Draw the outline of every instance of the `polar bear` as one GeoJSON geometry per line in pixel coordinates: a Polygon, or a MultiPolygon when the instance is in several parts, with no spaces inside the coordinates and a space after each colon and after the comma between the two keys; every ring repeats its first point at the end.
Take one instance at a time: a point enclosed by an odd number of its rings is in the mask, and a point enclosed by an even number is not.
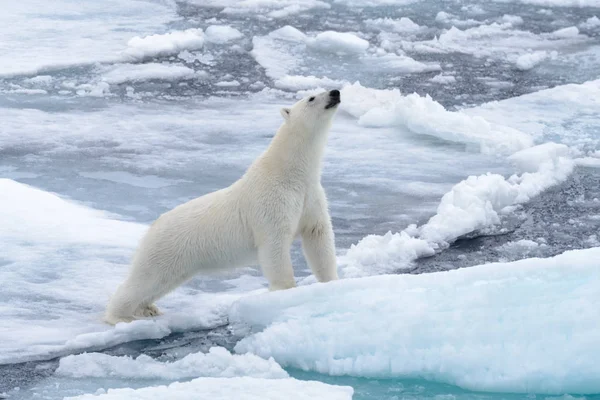
{"type": "Polygon", "coordinates": [[[333,90],[302,99],[290,108],[280,110],[284,121],[265,152],[255,160],[243,176],[229,187],[205,195],[178,206],[162,215],[153,223],[142,240],[134,257],[129,275],[110,300],[104,318],[110,324],[158,315],[159,311],[153,303],[198,273],[216,271],[258,263],[269,283],[270,291],[295,287],[290,248],[293,240],[300,235],[306,260],[318,281],[325,282],[337,279],[334,235],[325,192],[320,182],[322,158],[333,117],[341,100],[339,90],[333,90]]]}

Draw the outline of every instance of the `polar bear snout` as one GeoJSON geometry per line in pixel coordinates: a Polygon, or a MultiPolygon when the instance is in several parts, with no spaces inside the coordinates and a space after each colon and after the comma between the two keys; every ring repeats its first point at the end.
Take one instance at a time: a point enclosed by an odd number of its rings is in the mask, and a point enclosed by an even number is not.
{"type": "Polygon", "coordinates": [[[329,100],[326,106],[325,105],[325,109],[329,109],[338,105],[341,101],[340,95],[340,91],[338,90],[331,90],[329,93],[329,100]]]}

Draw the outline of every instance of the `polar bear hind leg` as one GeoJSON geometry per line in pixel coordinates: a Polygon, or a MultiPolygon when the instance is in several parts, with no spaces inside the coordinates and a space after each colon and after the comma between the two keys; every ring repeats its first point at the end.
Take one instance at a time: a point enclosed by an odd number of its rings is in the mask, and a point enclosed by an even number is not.
{"type": "Polygon", "coordinates": [[[188,276],[183,277],[175,274],[160,274],[160,275],[148,273],[138,273],[134,270],[130,277],[119,287],[111,299],[108,305],[104,320],[109,323],[114,325],[118,322],[131,322],[132,320],[153,317],[161,315],[160,310],[152,302],[162,297],[174,289],[187,280],[188,276]]]}

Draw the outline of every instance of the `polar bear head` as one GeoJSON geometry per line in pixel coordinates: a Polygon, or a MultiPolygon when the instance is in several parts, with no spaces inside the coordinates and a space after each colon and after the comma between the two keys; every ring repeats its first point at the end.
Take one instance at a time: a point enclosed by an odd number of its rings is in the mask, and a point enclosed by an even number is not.
{"type": "Polygon", "coordinates": [[[333,90],[319,94],[306,97],[299,101],[290,108],[285,108],[281,109],[281,113],[285,120],[286,125],[309,132],[313,132],[327,130],[331,124],[333,115],[334,115],[341,101],[339,90],[333,90]]]}

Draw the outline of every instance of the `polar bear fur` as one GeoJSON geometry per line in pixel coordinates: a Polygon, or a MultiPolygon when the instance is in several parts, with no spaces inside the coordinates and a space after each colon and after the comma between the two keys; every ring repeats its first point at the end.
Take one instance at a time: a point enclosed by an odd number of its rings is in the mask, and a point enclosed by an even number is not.
{"type": "Polygon", "coordinates": [[[110,324],[158,315],[159,311],[153,303],[198,273],[217,271],[259,263],[272,291],[295,287],[290,248],[293,240],[300,235],[306,260],[318,281],[323,282],[337,279],[334,236],[325,193],[320,181],[322,159],[330,126],[340,100],[340,91],[334,90],[300,100],[291,109],[285,108],[281,110],[284,121],[266,151],[258,157],[241,178],[230,186],[187,202],[160,216],[151,226],[142,240],[134,257],[129,276],[109,301],[104,320],[110,324]]]}

